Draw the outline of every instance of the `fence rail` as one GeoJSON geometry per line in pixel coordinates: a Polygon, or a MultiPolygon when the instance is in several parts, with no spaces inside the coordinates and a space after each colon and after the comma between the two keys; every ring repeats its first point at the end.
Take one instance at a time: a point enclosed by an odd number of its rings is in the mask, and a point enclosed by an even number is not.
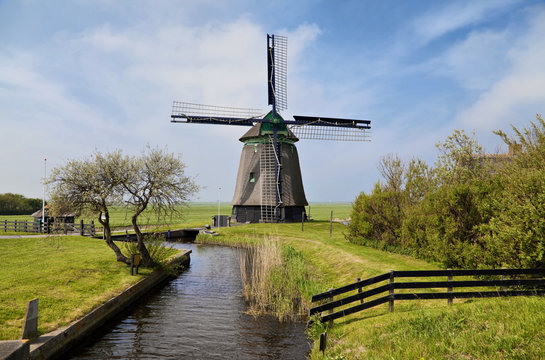
{"type": "Polygon", "coordinates": [[[326,315],[322,314],[320,317],[323,322],[330,321],[389,302],[389,311],[393,312],[395,300],[447,299],[449,304],[456,298],[500,297],[515,296],[545,295],[545,269],[491,269],[489,270],[433,270],[411,271],[393,271],[363,280],[359,280],[354,283],[318,294],[313,296],[311,301],[316,302],[328,299],[328,302],[310,309],[310,315],[318,314],[329,311],[326,315]],[[448,281],[425,281],[395,282],[394,278],[412,278],[435,277],[446,276],[448,281]],[[494,277],[501,276],[501,279],[470,280],[453,281],[452,278],[457,276],[490,276],[494,277]],[[432,292],[394,293],[398,289],[440,289],[445,287],[448,292],[432,292]],[[478,291],[453,291],[454,288],[473,288],[475,287],[487,288],[494,287],[501,287],[493,291],[488,290],[478,291]],[[389,283],[364,291],[362,288],[389,280],[389,283]],[[360,300],[360,304],[334,312],[336,308],[350,304],[360,300]],[[518,277],[524,275],[540,276],[540,278],[527,278],[505,279],[505,276],[518,277]],[[335,300],[334,297],[348,293],[358,289],[358,293],[335,300]],[[367,298],[387,292],[387,295],[364,302],[367,298]],[[506,289],[509,287],[522,287],[518,289],[506,289]]]}
{"type": "Polygon", "coordinates": [[[38,222],[22,220],[0,220],[0,231],[9,232],[7,231],[20,232],[47,233],[78,233],[82,236],[86,235],[93,236],[96,234],[94,222],[92,220],[90,224],[85,224],[82,219],[79,223],[63,223],[47,222],[42,225],[38,222]]]}

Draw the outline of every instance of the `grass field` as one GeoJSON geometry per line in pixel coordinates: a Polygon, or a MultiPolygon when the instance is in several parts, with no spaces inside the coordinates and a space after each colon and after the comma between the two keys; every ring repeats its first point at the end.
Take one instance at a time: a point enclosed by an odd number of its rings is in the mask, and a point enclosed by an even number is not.
{"type": "Polygon", "coordinates": [[[116,262],[114,253],[103,241],[75,236],[54,237],[43,238],[0,239],[0,340],[16,339],[21,336],[22,323],[28,300],[39,298],[39,332],[44,333],[66,324],[82,316],[98,305],[102,303],[152,271],[143,268],[138,276],[131,276],[127,265],[116,262]]]}
{"type": "MultiPolygon", "coordinates": [[[[540,345],[545,339],[545,313],[540,310],[545,306],[545,298],[518,298],[477,300],[455,300],[453,307],[448,307],[445,301],[437,300],[396,302],[394,313],[389,313],[387,304],[337,320],[333,328],[328,329],[328,347],[324,358],[319,350],[316,340],[311,359],[523,359],[545,359],[545,347],[540,345]]],[[[300,224],[256,224],[220,229],[220,236],[210,237],[199,235],[198,241],[240,245],[257,244],[272,237],[280,240],[284,246],[290,246],[301,252],[311,275],[306,285],[299,286],[307,302],[313,294],[354,282],[358,277],[362,279],[387,272],[391,269],[400,270],[421,270],[438,268],[437,266],[411,257],[382,251],[353,244],[344,238],[345,225],[333,223],[333,236],[329,238],[329,224],[326,220],[306,223],[303,232],[300,224]]],[[[311,331],[316,336],[324,329],[317,327],[311,331]]]]}
{"type": "MultiPolygon", "coordinates": [[[[545,359],[545,347],[541,345],[545,340],[545,298],[539,297],[524,298],[456,300],[450,308],[441,300],[396,302],[394,314],[388,312],[387,304],[337,320],[332,328],[328,328],[328,346],[324,357],[318,350],[317,341],[311,354],[313,359],[545,359]]],[[[40,332],[46,332],[80,316],[139,278],[129,276],[127,267],[114,261],[112,252],[102,241],[76,237],[51,237],[42,239],[0,240],[0,340],[20,337],[21,323],[27,301],[38,296],[40,300],[40,332]]],[[[340,223],[333,223],[333,234],[329,235],[329,220],[332,209],[337,220],[348,217],[351,204],[311,204],[312,221],[305,223],[303,232],[300,224],[254,224],[219,229],[220,236],[211,237],[200,234],[197,241],[237,246],[255,245],[274,239],[280,242],[284,249],[293,248],[287,253],[298,262],[287,267],[289,273],[298,271],[291,281],[296,285],[304,298],[306,309],[310,306],[309,298],[316,293],[391,270],[435,269],[439,266],[409,257],[352,244],[345,237],[346,227],[340,223]]],[[[217,203],[201,204],[192,204],[186,213],[186,217],[168,226],[175,228],[206,224],[217,211],[217,203]]],[[[325,329],[320,325],[310,329],[314,337],[325,329]]],[[[116,222],[123,224],[123,216],[118,214],[116,222]]]]}

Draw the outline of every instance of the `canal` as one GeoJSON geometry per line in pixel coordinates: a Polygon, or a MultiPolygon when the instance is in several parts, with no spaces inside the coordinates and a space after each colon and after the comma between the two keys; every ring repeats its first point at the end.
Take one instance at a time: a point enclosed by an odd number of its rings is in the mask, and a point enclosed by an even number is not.
{"type": "Polygon", "coordinates": [[[239,249],[210,245],[184,243],[173,246],[192,250],[190,268],[159,290],[148,296],[123,315],[93,335],[90,340],[67,356],[71,359],[280,359],[304,359],[309,352],[310,346],[304,332],[305,325],[301,323],[281,323],[272,317],[255,317],[245,314],[246,306],[243,297],[239,261],[239,249]]]}

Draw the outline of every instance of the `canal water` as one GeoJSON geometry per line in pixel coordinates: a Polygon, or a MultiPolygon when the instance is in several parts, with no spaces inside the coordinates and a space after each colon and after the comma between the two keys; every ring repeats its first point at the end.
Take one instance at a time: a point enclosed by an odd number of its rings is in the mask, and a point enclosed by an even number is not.
{"type": "Polygon", "coordinates": [[[147,297],[118,319],[94,334],[87,344],[81,346],[67,357],[71,359],[272,359],[304,359],[309,351],[310,345],[304,333],[304,323],[281,323],[270,317],[255,317],[245,314],[246,305],[243,298],[239,264],[239,252],[244,250],[218,246],[184,243],[173,246],[192,250],[190,268],[159,290],[147,297]]]}

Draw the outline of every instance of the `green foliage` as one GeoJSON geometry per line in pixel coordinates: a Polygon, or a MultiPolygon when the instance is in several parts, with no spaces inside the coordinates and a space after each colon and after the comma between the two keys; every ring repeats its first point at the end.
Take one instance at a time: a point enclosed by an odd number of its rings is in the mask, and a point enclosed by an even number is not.
{"type": "Polygon", "coordinates": [[[27,198],[19,194],[6,193],[4,194],[0,194],[0,215],[29,215],[38,210],[42,209],[42,199],[32,198],[27,198]]]}
{"type": "Polygon", "coordinates": [[[517,267],[545,267],[545,121],[538,115],[537,120],[524,130],[513,128],[516,135],[516,139],[509,139],[503,132],[496,132],[511,146],[518,143],[522,145],[522,151],[516,153],[512,162],[505,165],[501,172],[501,187],[491,205],[494,212],[494,216],[489,223],[483,225],[481,229],[484,240],[488,243],[491,250],[491,257],[497,258],[501,265],[517,267]]]}
{"type": "Polygon", "coordinates": [[[368,195],[361,193],[356,200],[354,206],[351,216],[352,220],[349,227],[349,238],[354,242],[363,245],[374,245],[374,247],[386,249],[400,244],[397,241],[400,235],[402,215],[403,194],[398,191],[387,189],[382,189],[378,183],[374,189],[372,194],[368,195]]]}
{"type": "Polygon", "coordinates": [[[545,267],[545,179],[545,121],[538,115],[537,120],[524,130],[513,128],[515,136],[513,140],[500,130],[496,132],[510,147],[510,155],[491,156],[482,154],[482,148],[473,137],[457,130],[443,142],[437,144],[439,155],[434,167],[430,168],[422,161],[413,159],[406,165],[393,155],[383,158],[379,165],[385,184],[377,183],[371,194],[360,193],[353,204],[352,220],[347,237],[351,242],[411,254],[442,263],[446,267],[456,268],[509,267],[545,267]]]}
{"type": "MultiPolygon", "coordinates": [[[[166,269],[168,265],[168,260],[171,256],[177,252],[173,247],[173,245],[169,245],[164,241],[166,240],[164,236],[153,233],[148,234],[144,234],[144,243],[155,265],[160,267],[166,269]]],[[[130,258],[132,254],[138,254],[138,244],[135,242],[124,242],[122,245],[122,251],[124,255],[130,258]]]]}

